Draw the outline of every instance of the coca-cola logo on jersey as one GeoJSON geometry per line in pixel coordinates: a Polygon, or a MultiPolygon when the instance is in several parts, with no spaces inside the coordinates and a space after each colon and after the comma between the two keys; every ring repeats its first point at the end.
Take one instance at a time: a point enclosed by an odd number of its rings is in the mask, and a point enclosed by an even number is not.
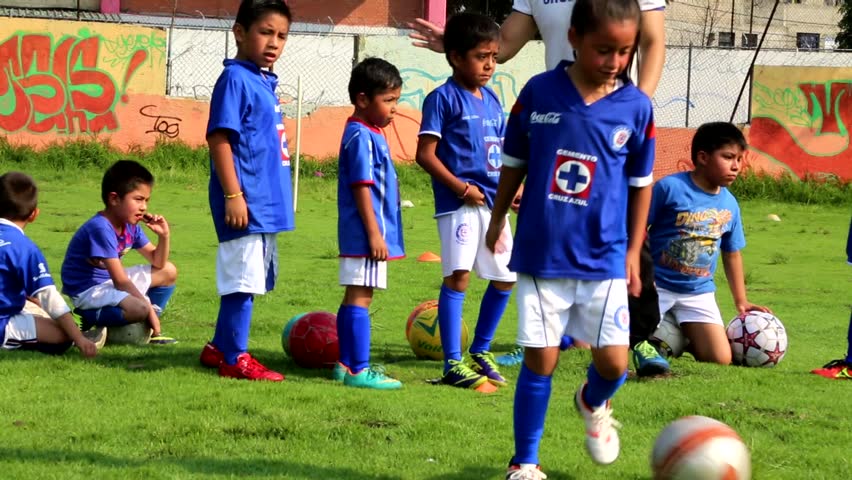
{"type": "Polygon", "coordinates": [[[551,124],[555,125],[560,123],[561,113],[553,112],[539,113],[535,111],[531,113],[530,119],[530,123],[537,124],[551,124]]]}

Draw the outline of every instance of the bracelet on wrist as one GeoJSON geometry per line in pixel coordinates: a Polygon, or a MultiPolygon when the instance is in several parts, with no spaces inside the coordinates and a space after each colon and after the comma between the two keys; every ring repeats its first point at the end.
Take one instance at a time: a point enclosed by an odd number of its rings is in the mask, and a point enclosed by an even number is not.
{"type": "Polygon", "coordinates": [[[233,194],[224,194],[224,198],[227,199],[232,199],[237,198],[243,196],[243,192],[241,191],[238,192],[233,194]]]}
{"type": "Polygon", "coordinates": [[[465,182],[465,188],[462,193],[462,194],[457,197],[460,199],[464,199],[469,192],[470,190],[471,185],[469,182],[465,182]]]}

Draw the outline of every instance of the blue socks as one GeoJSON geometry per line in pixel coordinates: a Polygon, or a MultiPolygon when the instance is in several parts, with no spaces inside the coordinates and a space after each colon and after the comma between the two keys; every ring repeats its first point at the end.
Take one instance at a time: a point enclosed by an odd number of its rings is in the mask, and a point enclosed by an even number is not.
{"type": "Polygon", "coordinates": [[[84,310],[80,309],[74,311],[81,316],[83,329],[86,330],[93,326],[103,326],[107,327],[114,326],[124,326],[128,324],[125,318],[123,309],[117,306],[109,306],[96,309],[88,309],[84,310]]]}
{"type": "Polygon", "coordinates": [[[845,359],[847,363],[852,363],[852,315],[850,315],[850,321],[847,334],[847,354],[845,359]]]}
{"type": "Polygon", "coordinates": [[[165,310],[168,303],[176,288],[176,285],[170,285],[168,286],[161,286],[149,288],[146,294],[152,304],[158,306],[160,310],[158,315],[162,315],[165,310]]]}
{"type": "Polygon", "coordinates": [[[521,370],[518,378],[514,401],[514,419],[515,455],[511,463],[516,464],[539,464],[538,451],[544,429],[545,419],[548,407],[552,384],[552,377],[539,375],[529,370],[526,364],[522,364],[521,370]]]}
{"type": "Polygon", "coordinates": [[[340,363],[348,368],[352,365],[351,343],[350,339],[351,323],[350,318],[351,316],[349,312],[350,306],[346,305],[341,305],[337,313],[336,326],[338,334],[339,354],[339,363],[340,363]]]}
{"type": "Polygon", "coordinates": [[[462,359],[461,350],[462,312],[465,293],[456,291],[442,284],[439,297],[438,314],[438,318],[441,340],[444,356],[444,373],[450,370],[449,360],[454,360],[459,361],[462,359]]]}
{"type": "Polygon", "coordinates": [[[597,408],[605,404],[607,400],[613,397],[615,393],[623,384],[628,376],[626,370],[618,379],[612,380],[607,380],[600,375],[592,363],[588,369],[587,377],[588,382],[583,392],[583,400],[591,408],[597,408]]]}
{"type": "Polygon", "coordinates": [[[572,337],[567,335],[562,335],[559,347],[560,351],[565,351],[572,347],[574,345],[574,341],[572,337]]]}
{"type": "Polygon", "coordinates": [[[233,293],[220,297],[220,306],[215,333],[212,343],[223,353],[225,363],[232,365],[236,364],[236,360],[239,355],[247,351],[253,304],[253,295],[248,293],[233,293]]]}
{"type": "Polygon", "coordinates": [[[494,287],[493,283],[489,283],[480,305],[480,311],[478,320],[476,325],[474,339],[469,349],[469,353],[480,353],[486,351],[490,351],[490,345],[508,302],[511,294],[511,290],[500,290],[494,287]]]}
{"type": "Polygon", "coordinates": [[[351,359],[348,365],[352,374],[357,374],[369,367],[371,339],[371,326],[368,308],[352,305],[347,305],[342,308],[344,308],[345,324],[347,328],[345,332],[346,336],[345,340],[348,344],[347,348],[351,359]]]}

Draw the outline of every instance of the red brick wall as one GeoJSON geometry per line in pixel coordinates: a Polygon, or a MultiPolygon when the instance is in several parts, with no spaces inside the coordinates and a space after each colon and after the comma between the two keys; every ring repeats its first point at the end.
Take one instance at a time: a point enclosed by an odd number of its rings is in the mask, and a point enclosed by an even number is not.
{"type": "MultiPolygon", "coordinates": [[[[424,0],[289,0],[295,19],[300,22],[353,25],[402,27],[404,23],[424,14],[424,0]]],[[[235,17],[239,4],[239,0],[121,0],[121,11],[125,13],[163,15],[171,15],[176,1],[178,14],[182,16],[201,17],[235,17]]]]}

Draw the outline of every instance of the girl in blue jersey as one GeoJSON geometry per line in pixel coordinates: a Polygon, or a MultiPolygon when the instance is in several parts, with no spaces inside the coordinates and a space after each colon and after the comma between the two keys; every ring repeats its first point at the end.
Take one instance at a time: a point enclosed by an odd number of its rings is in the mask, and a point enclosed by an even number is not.
{"type": "Polygon", "coordinates": [[[211,177],[209,185],[209,201],[219,244],[217,259],[217,288],[221,301],[214,338],[203,349],[200,360],[203,365],[217,369],[220,376],[240,379],[278,381],[284,380],[283,375],[266,368],[247,352],[254,296],[273,290],[277,274],[277,233],[294,229],[289,154],[278,98],[275,93],[278,77],[268,70],[280,56],[286,42],[291,22],[291,12],[283,0],[242,0],[233,29],[237,45],[237,57],[224,61],[224,70],[217,81],[212,95],[207,137],[211,158],[211,177]]]}
{"type": "Polygon", "coordinates": [[[499,28],[492,20],[479,14],[461,13],[449,19],[443,37],[448,60],[453,70],[452,77],[425,98],[416,158],[417,163],[432,176],[436,218],[440,240],[443,281],[439,296],[438,319],[444,358],[442,383],[456,387],[491,391],[507,384],[490,351],[490,344],[509,299],[516,277],[508,268],[511,233],[506,223],[501,231],[505,240],[505,251],[493,253],[484,246],[484,234],[491,220],[491,209],[500,172],[504,119],[502,107],[495,93],[485,86],[493,74],[498,48],[499,28]],[[463,302],[473,268],[480,277],[490,281],[481,303],[474,339],[469,349],[470,365],[462,360],[461,331],[463,302]]]}
{"type": "Polygon", "coordinates": [[[504,144],[503,166],[486,241],[489,248],[495,249],[516,190],[525,181],[509,268],[518,273],[519,343],[526,349],[515,395],[514,414],[515,450],[506,479],[545,479],[538,465],[538,454],[562,332],[591,345],[593,359],[584,384],[576,391],[575,404],[586,424],[586,447],[595,463],[607,464],[617,460],[620,446],[610,400],[627,377],[629,332],[628,293],[640,294],[639,264],[651,192],[655,132],[650,99],[623,75],[635,46],[641,13],[635,0],[578,0],[573,11],[568,38],[576,52],[576,62],[562,62],[558,68],[532,78],[521,92],[509,116],[504,144]]]}
{"type": "Polygon", "coordinates": [[[340,255],[339,283],[346,288],[337,316],[340,359],[333,372],[333,378],[350,387],[390,390],[402,388],[401,382],[387,375],[380,369],[370,367],[371,325],[369,310],[375,289],[386,289],[388,261],[404,258],[404,252],[398,180],[382,128],[387,127],[393,119],[401,91],[402,79],[397,68],[388,62],[378,58],[367,58],[353,68],[348,86],[350,99],[354,106],[354,113],[347,121],[340,146],[338,180],[338,239],[340,255]]]}

